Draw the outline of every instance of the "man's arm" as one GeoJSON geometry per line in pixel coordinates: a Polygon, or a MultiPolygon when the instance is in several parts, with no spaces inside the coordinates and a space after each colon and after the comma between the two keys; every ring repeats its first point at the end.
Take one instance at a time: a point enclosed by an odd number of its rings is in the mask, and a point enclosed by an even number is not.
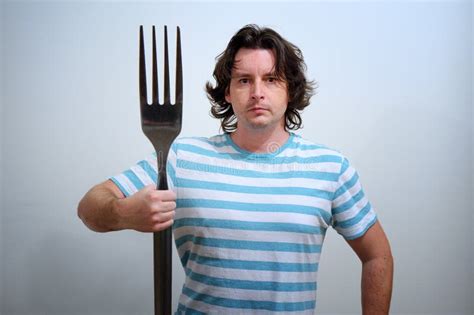
{"type": "Polygon", "coordinates": [[[172,225],[176,206],[176,196],[174,192],[170,190],[164,191],[157,190],[153,185],[149,185],[126,199],[120,190],[110,179],[95,186],[88,191],[79,203],[78,208],[78,215],[87,227],[96,232],[104,232],[121,230],[126,229],[132,229],[143,232],[155,232],[163,230],[172,225]]]}
{"type": "Polygon", "coordinates": [[[364,235],[356,239],[347,241],[358,256],[362,263],[362,278],[361,282],[362,298],[362,310],[364,315],[381,314],[388,314],[389,312],[391,298],[393,277],[393,258],[388,240],[378,220],[364,235]]]}

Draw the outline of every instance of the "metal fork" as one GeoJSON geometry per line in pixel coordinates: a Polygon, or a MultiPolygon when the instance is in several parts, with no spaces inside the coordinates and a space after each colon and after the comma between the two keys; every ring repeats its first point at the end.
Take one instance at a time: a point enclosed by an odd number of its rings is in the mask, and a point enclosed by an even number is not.
{"type": "MultiPolygon", "coordinates": [[[[147,103],[146,71],[143,34],[143,26],[140,26],[139,71],[139,79],[141,122],[143,132],[151,142],[157,154],[158,181],[157,190],[168,190],[166,164],[169,150],[172,143],[181,131],[182,115],[182,96],[183,92],[182,79],[182,68],[180,34],[180,30],[177,26],[176,73],[176,90],[175,104],[171,105],[170,94],[167,27],[164,28],[164,100],[162,105],[158,100],[158,77],[157,73],[155,27],[152,28],[153,43],[152,74],[152,104],[147,103]]],[[[172,264],[172,242],[171,227],[161,232],[155,232],[153,237],[154,277],[154,303],[155,315],[166,315],[171,313],[172,264]]]]}

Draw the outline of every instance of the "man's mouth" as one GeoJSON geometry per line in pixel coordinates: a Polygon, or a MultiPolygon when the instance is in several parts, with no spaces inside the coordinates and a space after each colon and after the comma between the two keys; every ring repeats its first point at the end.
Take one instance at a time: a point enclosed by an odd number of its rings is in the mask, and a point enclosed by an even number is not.
{"type": "Polygon", "coordinates": [[[262,106],[253,106],[249,108],[248,111],[256,112],[260,112],[267,111],[268,109],[262,106]]]}

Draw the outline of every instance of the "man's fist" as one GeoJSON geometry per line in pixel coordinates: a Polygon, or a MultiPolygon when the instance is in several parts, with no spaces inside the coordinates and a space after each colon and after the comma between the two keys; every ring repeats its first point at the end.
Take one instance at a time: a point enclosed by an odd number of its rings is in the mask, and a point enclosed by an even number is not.
{"type": "Polygon", "coordinates": [[[130,197],[117,200],[117,214],[119,218],[119,225],[125,229],[132,229],[143,232],[156,232],[161,231],[171,226],[175,215],[176,203],[176,194],[170,190],[157,190],[154,185],[148,185],[130,197]]]}

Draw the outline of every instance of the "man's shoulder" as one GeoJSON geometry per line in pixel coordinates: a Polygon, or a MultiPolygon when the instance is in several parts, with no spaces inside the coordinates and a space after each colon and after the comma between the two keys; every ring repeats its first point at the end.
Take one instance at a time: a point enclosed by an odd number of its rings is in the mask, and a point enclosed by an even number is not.
{"type": "Polygon", "coordinates": [[[178,137],[174,142],[175,145],[188,144],[193,143],[198,144],[219,145],[219,143],[222,143],[226,141],[225,135],[223,134],[219,134],[210,137],[198,136],[188,136],[178,137]]]}
{"type": "Polygon", "coordinates": [[[339,150],[324,144],[310,140],[299,135],[295,134],[293,139],[294,147],[302,152],[306,152],[307,154],[322,155],[331,155],[336,156],[342,159],[345,157],[339,150]]]}
{"type": "Polygon", "coordinates": [[[181,137],[177,138],[173,143],[172,147],[175,151],[182,150],[215,150],[224,146],[227,145],[227,140],[225,134],[220,134],[209,137],[201,137],[197,136],[181,137]]]}

